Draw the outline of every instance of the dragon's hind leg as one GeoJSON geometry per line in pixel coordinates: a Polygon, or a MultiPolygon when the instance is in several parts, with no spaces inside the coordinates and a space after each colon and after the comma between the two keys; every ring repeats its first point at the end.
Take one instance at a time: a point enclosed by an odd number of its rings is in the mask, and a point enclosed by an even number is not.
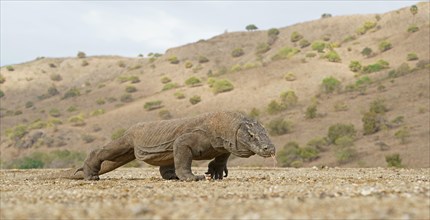
{"type": "Polygon", "coordinates": [[[170,164],[172,165],[162,166],[160,166],[159,170],[161,175],[163,179],[169,180],[180,179],[176,176],[174,164],[170,164]]]}

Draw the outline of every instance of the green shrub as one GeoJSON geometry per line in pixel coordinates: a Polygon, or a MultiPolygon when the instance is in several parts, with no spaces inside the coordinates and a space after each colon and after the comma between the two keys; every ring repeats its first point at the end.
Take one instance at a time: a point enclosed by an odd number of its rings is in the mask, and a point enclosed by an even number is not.
{"type": "Polygon", "coordinates": [[[176,92],[175,94],[174,92],[174,96],[178,99],[184,99],[185,97],[185,95],[184,94],[180,92],[176,92]]]}
{"type": "Polygon", "coordinates": [[[86,124],[84,120],[84,116],[81,114],[73,116],[71,116],[68,120],[71,124],[72,122],[72,126],[82,126],[86,125],[86,124]]]}
{"type": "Polygon", "coordinates": [[[390,70],[392,71],[388,72],[388,76],[391,78],[394,78],[402,76],[410,73],[411,71],[411,69],[407,63],[403,63],[395,70],[390,70]]]}
{"type": "Polygon", "coordinates": [[[290,167],[294,165],[297,165],[293,167],[300,167],[302,162],[299,153],[299,144],[295,142],[289,142],[280,149],[276,154],[277,160],[280,166],[285,167],[290,167]]]}
{"type": "Polygon", "coordinates": [[[148,112],[149,111],[161,108],[162,106],[163,108],[162,101],[160,100],[156,100],[154,101],[146,102],[144,105],[144,110],[145,108],[148,112]]]}
{"type": "Polygon", "coordinates": [[[186,85],[192,87],[200,86],[201,84],[201,80],[198,78],[193,76],[189,78],[185,81],[185,83],[186,85]]]}
{"type": "Polygon", "coordinates": [[[240,64],[236,64],[231,67],[231,72],[238,72],[242,70],[242,66],[240,64]]]}
{"type": "Polygon", "coordinates": [[[201,63],[205,63],[209,62],[209,59],[208,58],[203,56],[199,56],[198,58],[198,62],[201,63]]]}
{"type": "Polygon", "coordinates": [[[275,60],[288,59],[295,55],[296,54],[300,52],[300,50],[296,48],[284,47],[280,49],[271,59],[275,61],[275,60]]]}
{"type": "Polygon", "coordinates": [[[25,157],[21,159],[19,159],[21,160],[14,162],[18,164],[18,169],[34,169],[43,168],[44,166],[44,162],[39,159],[37,159],[29,157],[25,157]]]}
{"type": "Polygon", "coordinates": [[[6,66],[6,69],[9,71],[14,71],[15,70],[13,66],[9,65],[10,66],[6,66]]]}
{"type": "Polygon", "coordinates": [[[28,101],[25,103],[25,107],[28,108],[30,108],[34,106],[34,103],[30,101],[28,101]]]}
{"type": "Polygon", "coordinates": [[[325,34],[321,36],[321,39],[324,41],[329,41],[331,37],[331,35],[329,34],[325,34]]]}
{"type": "Polygon", "coordinates": [[[345,102],[339,101],[334,104],[334,109],[336,112],[339,111],[346,111],[350,108],[348,106],[345,102]]]}
{"type": "Polygon", "coordinates": [[[376,22],[366,21],[363,25],[363,26],[358,28],[356,31],[356,33],[360,35],[364,35],[367,31],[376,27],[376,22]]]}
{"type": "Polygon", "coordinates": [[[81,134],[81,139],[86,143],[90,143],[94,141],[96,138],[93,136],[89,134],[83,134],[82,136],[81,134]]]}
{"type": "Polygon", "coordinates": [[[416,67],[419,69],[423,69],[426,68],[430,69],[430,60],[426,59],[428,60],[421,60],[416,63],[416,67]]]}
{"type": "Polygon", "coordinates": [[[333,93],[335,91],[339,90],[341,85],[340,81],[335,78],[336,77],[330,76],[325,78],[324,78],[322,82],[322,90],[326,93],[333,93]]]}
{"type": "Polygon", "coordinates": [[[305,57],[310,58],[316,57],[317,54],[312,52],[310,52],[306,54],[305,57]]]}
{"type": "Polygon", "coordinates": [[[173,55],[169,57],[168,60],[171,64],[178,64],[179,63],[179,59],[175,56],[173,55]]]}
{"type": "Polygon", "coordinates": [[[252,108],[248,115],[250,117],[255,119],[259,117],[260,115],[260,111],[256,108],[252,108]]]}
{"type": "Polygon", "coordinates": [[[305,113],[305,118],[310,119],[316,118],[317,116],[317,105],[313,104],[309,106],[308,106],[305,113]]]}
{"type": "Polygon", "coordinates": [[[73,97],[80,96],[80,90],[78,88],[74,87],[72,88],[71,88],[64,94],[63,99],[65,99],[73,97]]]}
{"type": "Polygon", "coordinates": [[[355,60],[352,60],[349,65],[350,70],[353,72],[359,72],[361,70],[362,66],[360,62],[355,60]]]}
{"type": "Polygon", "coordinates": [[[289,72],[285,74],[284,78],[288,81],[295,81],[296,79],[296,77],[294,73],[290,72],[289,72]]]}
{"type": "Polygon", "coordinates": [[[312,50],[319,51],[317,52],[322,53],[324,50],[326,46],[326,44],[324,42],[320,41],[314,41],[311,46],[312,50]]]}
{"type": "Polygon", "coordinates": [[[59,74],[51,74],[50,77],[51,80],[56,81],[61,81],[62,79],[61,75],[59,74]]]}
{"type": "Polygon", "coordinates": [[[323,13],[321,16],[322,19],[329,18],[333,16],[329,13],[323,13]]]}
{"type": "Polygon", "coordinates": [[[265,43],[259,43],[256,48],[256,54],[263,54],[270,50],[271,49],[269,44],[265,43]]]}
{"type": "Polygon", "coordinates": [[[239,57],[245,54],[244,53],[244,52],[242,48],[235,48],[232,52],[232,54],[231,52],[232,57],[239,57]]]}
{"type": "Polygon", "coordinates": [[[120,138],[125,134],[126,130],[127,129],[121,128],[119,128],[115,130],[111,135],[111,140],[116,140],[120,138]]]}
{"type": "Polygon", "coordinates": [[[419,31],[419,27],[417,25],[413,24],[409,26],[407,30],[407,32],[413,33],[419,31]]]}
{"type": "Polygon", "coordinates": [[[382,124],[380,119],[380,115],[374,112],[365,112],[362,119],[363,125],[363,133],[364,135],[368,135],[373,134],[381,130],[382,124]]]}
{"type": "Polygon", "coordinates": [[[356,36],[352,35],[349,35],[345,37],[342,42],[345,43],[355,40],[356,40],[356,36]]]}
{"type": "Polygon", "coordinates": [[[371,48],[367,47],[365,47],[361,52],[362,55],[368,57],[369,57],[373,54],[373,50],[371,48]]]}
{"type": "Polygon", "coordinates": [[[387,112],[388,110],[388,109],[385,104],[385,101],[382,99],[376,99],[370,103],[369,111],[372,112],[379,114],[383,114],[387,112]]]}
{"type": "Polygon", "coordinates": [[[399,154],[397,153],[395,154],[387,155],[386,154],[385,159],[387,163],[387,166],[390,167],[402,168],[403,167],[402,163],[402,159],[401,159],[399,154]]]}
{"type": "MultiPolygon", "coordinates": [[[[59,94],[59,92],[55,86],[51,86],[50,88],[49,86],[47,93],[48,91],[48,95],[49,97],[54,96],[59,94]]],[[[71,96],[78,94],[79,94],[79,90],[75,91],[77,90],[72,89],[71,94],[67,94],[71,96]]]]}
{"type": "Polygon", "coordinates": [[[411,61],[418,60],[419,59],[417,55],[415,54],[417,53],[408,53],[407,56],[407,61],[411,61]]]}
{"type": "Polygon", "coordinates": [[[331,50],[324,56],[328,61],[333,62],[340,62],[341,60],[341,59],[338,53],[334,50],[331,50]]]}
{"type": "Polygon", "coordinates": [[[250,24],[246,26],[246,30],[249,31],[253,31],[258,29],[258,27],[257,26],[253,24],[250,24]]]}
{"type": "Polygon", "coordinates": [[[137,91],[137,88],[134,86],[127,86],[125,89],[126,92],[129,93],[133,93],[137,91]]]}
{"type": "Polygon", "coordinates": [[[193,66],[192,62],[188,61],[185,63],[185,68],[188,69],[192,68],[193,66]]]}
{"type": "Polygon", "coordinates": [[[275,100],[273,100],[268,104],[267,111],[270,115],[276,114],[280,112],[285,110],[285,106],[283,105],[282,105],[275,100]]]}
{"type": "Polygon", "coordinates": [[[6,80],[6,78],[4,76],[0,75],[0,84],[3,84],[6,80]]]}
{"type": "Polygon", "coordinates": [[[291,122],[283,119],[284,118],[276,118],[272,120],[268,123],[269,134],[275,136],[283,135],[289,133],[291,133],[293,127],[291,122]]]}
{"type": "Polygon", "coordinates": [[[298,100],[298,98],[294,91],[288,90],[290,91],[282,92],[280,95],[281,102],[284,107],[285,105],[285,108],[289,108],[297,104],[298,100]]]}
{"type": "Polygon", "coordinates": [[[19,124],[11,128],[6,129],[6,133],[5,131],[7,137],[12,140],[18,140],[25,136],[28,132],[28,126],[21,124],[19,124]]]}
{"type": "Polygon", "coordinates": [[[131,94],[124,94],[120,97],[120,101],[124,103],[128,103],[133,101],[133,98],[131,94]]]}
{"type": "Polygon", "coordinates": [[[339,147],[346,148],[346,147],[350,147],[354,145],[354,139],[352,137],[348,136],[342,136],[336,139],[334,144],[339,147]]]}
{"type": "Polygon", "coordinates": [[[310,44],[310,42],[309,41],[305,39],[301,39],[299,43],[300,48],[305,48],[309,46],[310,44]]]}
{"type": "Polygon", "coordinates": [[[168,77],[165,76],[161,78],[161,82],[164,84],[171,82],[171,79],[168,77]]]}
{"type": "Polygon", "coordinates": [[[193,96],[189,99],[189,102],[193,105],[194,105],[200,102],[201,101],[201,97],[197,95],[193,96]]]}
{"type": "Polygon", "coordinates": [[[164,120],[167,120],[172,118],[172,116],[170,112],[170,111],[167,110],[167,109],[163,109],[159,111],[158,114],[159,117],[164,120]]]}
{"type": "Polygon", "coordinates": [[[381,70],[389,68],[389,63],[387,61],[380,59],[382,60],[378,60],[376,63],[365,66],[362,67],[362,72],[365,73],[371,73],[381,71],[381,70]]]}
{"type": "Polygon", "coordinates": [[[163,91],[165,91],[176,88],[179,86],[177,85],[179,84],[175,83],[170,82],[170,83],[165,84],[162,90],[163,91]]]}
{"type": "Polygon", "coordinates": [[[122,83],[126,82],[130,82],[134,84],[135,83],[139,83],[140,81],[139,77],[137,76],[119,76],[118,79],[119,82],[122,83]]]}
{"type": "Polygon", "coordinates": [[[103,109],[97,109],[93,111],[89,114],[92,116],[96,116],[104,114],[106,111],[103,109]]]}
{"type": "Polygon", "coordinates": [[[301,159],[306,162],[312,161],[318,158],[319,156],[319,150],[315,148],[311,147],[306,147],[302,148],[299,148],[299,150],[298,152],[301,159]]]}
{"type": "Polygon", "coordinates": [[[68,106],[70,107],[66,110],[69,112],[74,112],[78,110],[76,106],[72,105],[73,106],[68,106]]]}
{"type": "Polygon", "coordinates": [[[80,58],[86,58],[86,54],[84,52],[80,51],[77,53],[77,57],[80,58]]]}
{"type": "Polygon", "coordinates": [[[392,44],[388,41],[383,41],[379,43],[379,48],[381,52],[384,52],[392,48],[392,44]]]}
{"type": "Polygon", "coordinates": [[[84,60],[83,60],[81,64],[81,66],[83,66],[84,67],[89,65],[88,61],[84,60]]]}
{"type": "Polygon", "coordinates": [[[60,110],[56,108],[52,108],[51,110],[50,108],[49,114],[50,116],[55,117],[60,117],[61,115],[61,114],[60,110]]]}
{"type": "Polygon", "coordinates": [[[270,29],[269,29],[267,33],[269,35],[267,36],[271,36],[275,35],[276,36],[280,34],[280,31],[276,28],[272,28],[270,29]]]}
{"type": "Polygon", "coordinates": [[[254,68],[258,67],[258,64],[257,63],[249,62],[247,63],[245,63],[243,67],[245,70],[254,68]]]}
{"type": "Polygon", "coordinates": [[[349,137],[353,139],[354,139],[356,135],[356,131],[353,124],[346,124],[336,123],[338,124],[331,125],[328,130],[328,134],[327,136],[329,143],[333,144],[337,141],[336,140],[342,137],[349,137]]]}
{"type": "Polygon", "coordinates": [[[360,78],[355,82],[356,87],[357,86],[358,87],[371,84],[372,81],[371,80],[368,76],[364,76],[360,78]]]}
{"type": "Polygon", "coordinates": [[[328,144],[327,139],[322,137],[317,137],[312,139],[305,145],[308,147],[316,149],[319,151],[323,151],[327,150],[325,148],[328,144]]]}
{"type": "Polygon", "coordinates": [[[100,105],[104,105],[106,102],[104,98],[100,98],[96,100],[96,104],[100,105]]]}
{"type": "Polygon", "coordinates": [[[357,153],[355,149],[352,147],[343,147],[345,148],[340,147],[335,150],[335,154],[336,158],[339,163],[345,163],[351,160],[355,157],[357,153]]]}
{"type": "Polygon", "coordinates": [[[234,89],[234,88],[233,84],[229,81],[225,79],[219,79],[221,80],[216,80],[213,84],[212,89],[214,94],[216,94],[230,91],[234,89]]]}
{"type": "Polygon", "coordinates": [[[291,42],[296,42],[302,39],[303,37],[304,36],[299,33],[295,31],[291,34],[291,42]]]}
{"type": "Polygon", "coordinates": [[[394,134],[396,138],[400,140],[401,144],[406,144],[407,142],[408,137],[410,137],[410,133],[408,129],[405,127],[403,128],[402,128],[395,132],[395,134],[394,134]]]}

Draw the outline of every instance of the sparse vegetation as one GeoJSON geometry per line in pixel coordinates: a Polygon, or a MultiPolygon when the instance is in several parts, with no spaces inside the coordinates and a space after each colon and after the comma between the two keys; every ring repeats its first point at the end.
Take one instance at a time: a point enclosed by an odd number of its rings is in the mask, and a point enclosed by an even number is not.
{"type": "Polygon", "coordinates": [[[308,106],[305,113],[305,118],[308,119],[312,119],[317,117],[317,106],[316,104],[312,104],[308,106]]]}
{"type": "Polygon", "coordinates": [[[232,54],[231,52],[232,57],[239,57],[245,54],[244,53],[244,52],[242,48],[235,48],[232,52],[232,54]]]}
{"type": "Polygon", "coordinates": [[[323,53],[326,46],[326,43],[321,41],[314,41],[311,46],[312,50],[314,50],[320,53],[323,53]]]}
{"type": "Polygon", "coordinates": [[[177,83],[170,82],[170,83],[165,84],[162,90],[163,91],[171,90],[172,89],[177,88],[179,87],[177,83]]]}
{"type": "Polygon", "coordinates": [[[275,61],[275,60],[288,59],[292,57],[296,54],[300,52],[300,50],[296,48],[284,47],[280,49],[271,59],[275,61]]]}
{"type": "Polygon", "coordinates": [[[385,158],[388,167],[402,168],[403,167],[402,162],[402,160],[399,154],[397,153],[394,154],[386,155],[385,158]]]}
{"type": "Polygon", "coordinates": [[[178,57],[173,55],[169,57],[168,60],[171,64],[178,64],[180,62],[178,58],[176,58],[178,57]]]}
{"type": "Polygon", "coordinates": [[[89,143],[93,142],[96,138],[93,136],[89,134],[85,134],[81,135],[82,142],[83,140],[85,143],[89,143]]]}
{"type": "Polygon", "coordinates": [[[389,63],[387,61],[380,59],[382,60],[378,60],[376,63],[365,66],[362,67],[362,72],[365,73],[371,73],[381,71],[381,70],[389,68],[389,63]]]}
{"type": "Polygon", "coordinates": [[[367,47],[365,47],[361,52],[362,55],[368,57],[372,56],[373,54],[373,50],[371,48],[367,47]]]}
{"type": "Polygon", "coordinates": [[[62,150],[56,150],[46,153],[37,151],[27,156],[22,157],[14,160],[9,164],[7,168],[20,169],[26,169],[47,168],[62,168],[75,167],[79,165],[84,161],[85,157],[85,153],[76,151],[62,150]]]}
{"type": "Polygon", "coordinates": [[[267,111],[268,113],[272,115],[273,115],[285,110],[284,106],[279,103],[275,100],[273,100],[268,104],[267,111]]]}
{"type": "Polygon", "coordinates": [[[14,71],[15,70],[13,66],[9,65],[5,67],[7,68],[6,69],[9,71],[14,71]]]}
{"type": "Polygon", "coordinates": [[[299,147],[299,143],[293,141],[289,142],[281,148],[277,154],[277,160],[282,167],[295,167],[297,168],[302,166],[303,162],[306,162],[314,160],[318,158],[319,156],[319,151],[315,148],[309,146],[303,147],[299,147]]]}
{"type": "Polygon", "coordinates": [[[384,52],[391,49],[392,48],[392,44],[388,41],[385,40],[379,43],[379,48],[381,52],[384,52]]]}
{"type": "Polygon", "coordinates": [[[294,91],[290,90],[289,91],[283,92],[280,95],[281,102],[285,109],[289,108],[297,104],[298,102],[298,98],[294,91]]]}
{"type": "Polygon", "coordinates": [[[96,104],[99,105],[104,105],[106,102],[104,98],[100,98],[96,100],[96,104]]]}
{"type": "Polygon", "coordinates": [[[80,96],[80,90],[77,88],[75,87],[70,88],[68,91],[67,90],[63,97],[63,99],[65,99],[73,97],[80,96]]]}
{"type": "Polygon", "coordinates": [[[159,117],[164,120],[167,120],[172,118],[172,116],[169,110],[165,109],[163,109],[159,111],[158,114],[159,117]]]}
{"type": "Polygon", "coordinates": [[[309,41],[305,39],[301,39],[299,43],[300,48],[305,48],[309,46],[310,44],[310,42],[309,41]]]}
{"type": "Polygon", "coordinates": [[[275,118],[270,121],[268,125],[269,134],[275,136],[283,135],[292,132],[293,126],[291,122],[286,120],[282,118],[275,118]]]}
{"type": "Polygon", "coordinates": [[[97,109],[93,111],[89,114],[92,116],[98,116],[104,114],[106,111],[103,109],[97,109]]]}
{"type": "Polygon", "coordinates": [[[303,37],[304,36],[299,33],[295,31],[291,34],[291,42],[296,42],[302,39],[303,37]]]}
{"type": "Polygon", "coordinates": [[[267,43],[260,43],[258,44],[257,45],[256,50],[256,54],[263,54],[270,50],[271,49],[269,44],[267,43]]]}
{"type": "Polygon", "coordinates": [[[61,75],[59,74],[51,74],[50,77],[51,80],[54,81],[61,81],[62,79],[61,75]]]}
{"type": "Polygon", "coordinates": [[[189,102],[193,105],[194,105],[200,102],[201,101],[201,97],[197,95],[192,96],[189,100],[189,102]]]}
{"type": "Polygon", "coordinates": [[[111,135],[111,140],[116,140],[123,136],[125,133],[126,129],[122,128],[119,128],[115,130],[111,135]]]}
{"type": "Polygon", "coordinates": [[[322,82],[322,88],[323,92],[328,93],[332,93],[336,91],[340,90],[341,82],[339,80],[332,76],[331,76],[324,78],[322,82]]]}
{"type": "Polygon", "coordinates": [[[163,107],[162,102],[161,100],[157,100],[153,101],[150,101],[145,103],[144,106],[144,110],[145,108],[148,112],[149,111],[161,108],[163,107]]]}
{"type": "Polygon", "coordinates": [[[185,95],[181,92],[175,92],[174,95],[177,99],[184,99],[185,97],[185,95]]]}
{"type": "Polygon", "coordinates": [[[411,33],[415,33],[415,32],[419,31],[419,27],[417,25],[413,24],[409,26],[407,30],[407,32],[411,33]]]}
{"type": "Polygon", "coordinates": [[[49,114],[50,116],[55,117],[60,117],[61,115],[61,114],[60,110],[56,108],[52,108],[51,110],[50,108],[49,114]]]}
{"type": "Polygon", "coordinates": [[[356,135],[356,131],[353,124],[346,124],[338,123],[329,127],[327,138],[328,138],[328,142],[332,144],[335,144],[338,139],[342,137],[348,137],[352,139],[354,139],[356,135]]]}
{"type": "Polygon", "coordinates": [[[0,75],[0,84],[1,84],[5,83],[6,79],[3,75],[0,75]]]}
{"type": "Polygon", "coordinates": [[[209,59],[207,57],[203,56],[199,56],[198,59],[198,61],[201,65],[201,63],[205,63],[209,62],[209,59]]]}
{"type": "Polygon", "coordinates": [[[130,86],[132,85],[128,86],[125,88],[125,91],[128,93],[133,93],[137,91],[137,88],[134,86],[130,86]]]}
{"type": "Polygon", "coordinates": [[[25,108],[32,108],[34,105],[35,104],[31,101],[27,101],[25,104],[25,108]]]}
{"type": "Polygon", "coordinates": [[[139,83],[140,81],[140,80],[138,76],[120,76],[119,75],[118,80],[120,83],[130,82],[134,84],[135,83],[139,83]]]}
{"type": "Polygon", "coordinates": [[[250,24],[248,25],[244,28],[248,31],[254,31],[258,29],[258,27],[257,26],[253,24],[250,24]]]}
{"type": "Polygon", "coordinates": [[[407,139],[410,137],[410,133],[408,128],[406,127],[404,127],[395,132],[394,136],[398,139],[399,139],[401,144],[405,144],[407,143],[407,139]]]}
{"type": "Polygon", "coordinates": [[[385,105],[383,100],[378,99],[378,100],[373,101],[370,105],[369,110],[368,112],[364,113],[362,120],[363,124],[363,134],[366,135],[374,134],[375,133],[382,129],[382,127],[386,125],[385,119],[383,115],[388,111],[387,107],[385,105]]]}
{"type": "Polygon", "coordinates": [[[330,62],[341,62],[341,59],[338,53],[334,50],[330,50],[330,51],[326,53],[324,57],[330,62]]]}
{"type": "Polygon", "coordinates": [[[86,54],[84,52],[80,51],[77,53],[77,57],[83,59],[81,58],[86,58],[86,54]]]}
{"type": "Polygon", "coordinates": [[[364,26],[359,27],[356,31],[356,33],[360,35],[364,35],[368,31],[376,27],[377,23],[375,22],[367,21],[362,25],[364,26]]]}
{"type": "Polygon", "coordinates": [[[202,81],[198,78],[193,76],[189,78],[185,81],[185,85],[186,85],[190,87],[194,87],[202,85],[201,82],[202,81]]]}
{"type": "Polygon", "coordinates": [[[185,68],[188,69],[192,68],[193,67],[193,63],[189,61],[188,60],[185,64],[185,68]]]}
{"type": "Polygon", "coordinates": [[[419,59],[416,53],[408,53],[407,56],[407,61],[411,61],[418,60],[419,59]]]}
{"type": "Polygon", "coordinates": [[[84,116],[81,114],[73,116],[71,116],[68,120],[72,125],[73,126],[85,126],[86,124],[85,119],[84,121],[84,116]]]}
{"type": "Polygon", "coordinates": [[[286,79],[284,80],[291,81],[295,81],[296,79],[296,77],[294,73],[290,72],[289,72],[287,73],[286,73],[284,77],[286,79]]]}
{"type": "Polygon", "coordinates": [[[360,62],[355,60],[352,60],[349,65],[350,70],[353,72],[359,72],[361,70],[362,66],[360,62]]]}
{"type": "Polygon", "coordinates": [[[68,106],[70,107],[66,110],[69,112],[74,112],[78,110],[76,106],[72,105],[73,106],[68,106]]]}
{"type": "Polygon", "coordinates": [[[249,116],[252,118],[256,119],[257,118],[260,116],[260,111],[256,108],[252,108],[248,115],[249,116]]]}
{"type": "Polygon", "coordinates": [[[216,94],[230,91],[234,89],[234,88],[233,84],[229,81],[225,79],[221,79],[219,80],[215,80],[212,85],[212,89],[214,94],[216,94]]]}
{"type": "Polygon", "coordinates": [[[0,91],[0,98],[4,97],[5,95],[5,94],[1,89],[0,91]]]}
{"type": "Polygon", "coordinates": [[[120,101],[124,103],[128,103],[133,101],[133,98],[131,94],[123,94],[122,96],[121,94],[120,101]]]}
{"type": "Polygon", "coordinates": [[[334,109],[336,112],[341,111],[346,111],[350,108],[348,106],[345,102],[341,101],[339,101],[334,104],[334,109]]]}
{"type": "Polygon", "coordinates": [[[171,82],[171,79],[169,77],[165,76],[163,77],[162,77],[160,81],[164,84],[171,82]]]}

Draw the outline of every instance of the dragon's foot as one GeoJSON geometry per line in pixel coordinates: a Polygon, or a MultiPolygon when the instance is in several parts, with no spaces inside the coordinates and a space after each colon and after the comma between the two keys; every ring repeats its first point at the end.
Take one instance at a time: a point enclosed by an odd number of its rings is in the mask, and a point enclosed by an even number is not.
{"type": "Polygon", "coordinates": [[[95,181],[100,180],[99,176],[97,175],[88,175],[90,176],[85,176],[84,179],[85,180],[95,181]]]}

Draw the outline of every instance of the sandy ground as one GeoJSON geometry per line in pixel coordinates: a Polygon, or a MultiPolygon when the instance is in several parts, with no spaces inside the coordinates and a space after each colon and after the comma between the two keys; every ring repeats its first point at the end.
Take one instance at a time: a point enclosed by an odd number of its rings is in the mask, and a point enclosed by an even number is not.
{"type": "MultiPolygon", "coordinates": [[[[313,218],[366,219],[430,219],[430,169],[336,168],[326,168],[322,169],[312,168],[289,169],[273,168],[232,168],[227,178],[221,181],[184,182],[162,180],[156,168],[122,168],[104,175],[97,182],[59,179],[43,180],[40,175],[57,172],[59,170],[1,170],[1,201],[1,219],[26,219],[30,218],[55,219],[99,219],[103,218],[128,219],[142,218],[151,219],[301,219],[313,218]]],[[[203,174],[203,168],[193,168],[196,173],[203,174]]]]}

